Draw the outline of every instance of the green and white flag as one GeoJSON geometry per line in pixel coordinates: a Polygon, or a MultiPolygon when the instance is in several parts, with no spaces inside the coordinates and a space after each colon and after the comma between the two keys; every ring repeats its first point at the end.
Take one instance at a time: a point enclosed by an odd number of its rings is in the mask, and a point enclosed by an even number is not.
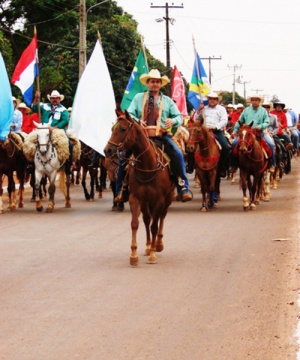
{"type": "Polygon", "coordinates": [[[139,80],[140,76],[145,73],[148,73],[148,68],[145,61],[144,54],[142,50],[140,50],[139,54],[129,80],[120,105],[122,110],[123,111],[127,110],[134,97],[137,93],[143,92],[147,90],[147,87],[142,84],[139,80]]]}

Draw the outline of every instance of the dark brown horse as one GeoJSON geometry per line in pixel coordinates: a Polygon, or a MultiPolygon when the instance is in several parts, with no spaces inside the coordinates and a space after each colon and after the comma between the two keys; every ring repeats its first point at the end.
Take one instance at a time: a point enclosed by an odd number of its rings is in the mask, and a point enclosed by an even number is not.
{"type": "Polygon", "coordinates": [[[138,264],[137,245],[137,241],[136,237],[139,224],[139,216],[142,211],[147,237],[145,256],[149,256],[148,263],[153,264],[157,263],[156,252],[163,251],[163,241],[162,243],[164,221],[173,198],[175,185],[171,178],[167,165],[164,160],[162,154],[154,144],[147,136],[142,126],[131,118],[127,111],[125,115],[118,117],[117,122],[114,126],[112,131],[112,135],[105,149],[106,156],[111,157],[119,150],[127,149],[132,151],[133,157],[129,162],[128,178],[130,193],[129,201],[132,217],[131,225],[132,231],[132,237],[130,263],[133,266],[138,264]]]}
{"type": "Polygon", "coordinates": [[[253,124],[248,125],[243,125],[242,123],[239,133],[239,141],[237,145],[238,158],[240,170],[240,174],[243,193],[243,209],[246,210],[248,209],[255,210],[260,195],[260,191],[264,173],[267,167],[268,162],[261,144],[258,140],[256,131],[251,128],[253,124]],[[248,186],[250,197],[250,203],[246,193],[248,186]],[[254,178],[252,182],[251,176],[254,178]]]}
{"type": "Polygon", "coordinates": [[[8,179],[8,184],[7,191],[8,189],[9,202],[8,209],[12,210],[16,210],[16,196],[15,187],[14,172],[16,172],[17,178],[19,182],[19,198],[18,207],[21,208],[24,206],[23,196],[24,190],[25,175],[26,165],[26,160],[23,154],[21,149],[22,145],[22,141],[20,137],[13,133],[9,133],[7,140],[0,142],[0,214],[3,213],[3,202],[2,198],[3,194],[3,178],[5,174],[8,179]]]}
{"type": "Polygon", "coordinates": [[[195,159],[196,173],[201,183],[202,203],[201,211],[206,211],[210,208],[214,207],[214,191],[219,195],[220,181],[220,177],[218,173],[218,165],[220,157],[220,150],[218,145],[212,132],[203,125],[203,121],[195,121],[194,125],[191,131],[190,138],[187,146],[188,152],[194,153],[195,159]],[[207,193],[208,195],[208,202],[207,199],[207,193]]]}

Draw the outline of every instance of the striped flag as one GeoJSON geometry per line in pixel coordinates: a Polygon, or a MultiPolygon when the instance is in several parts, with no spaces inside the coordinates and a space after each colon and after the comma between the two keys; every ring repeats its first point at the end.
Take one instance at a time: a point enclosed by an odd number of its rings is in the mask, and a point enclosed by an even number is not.
{"type": "Polygon", "coordinates": [[[14,71],[11,82],[18,87],[19,87],[23,95],[25,103],[30,106],[32,102],[33,90],[35,77],[39,75],[38,61],[37,50],[37,35],[35,34],[31,42],[28,47],[24,50],[18,63],[14,71]]]}

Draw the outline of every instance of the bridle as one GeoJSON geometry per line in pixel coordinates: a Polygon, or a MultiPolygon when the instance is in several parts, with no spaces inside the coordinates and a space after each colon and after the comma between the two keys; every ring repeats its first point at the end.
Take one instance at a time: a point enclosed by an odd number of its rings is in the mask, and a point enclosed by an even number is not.
{"type": "MultiPolygon", "coordinates": [[[[246,141],[245,139],[240,136],[239,139],[239,146],[240,148],[241,144],[245,144],[246,146],[246,150],[244,151],[248,154],[249,154],[253,151],[254,147],[254,142],[252,138],[251,139],[250,141],[246,141]]],[[[253,131],[251,129],[247,130],[243,130],[247,133],[245,134],[253,134],[254,137],[254,135],[253,131]]]]}
{"type": "MultiPolygon", "coordinates": [[[[44,144],[39,142],[38,135],[37,138],[37,143],[39,152],[41,153],[40,147],[42,146],[46,146],[46,150],[47,148],[46,152],[47,154],[47,152],[49,149],[49,148],[51,141],[51,130],[49,129],[48,128],[49,132],[49,137],[48,142],[44,144]]],[[[37,130],[44,130],[46,129],[41,129],[37,128],[37,130]]]]}
{"type": "MultiPolygon", "coordinates": [[[[47,129],[49,130],[49,139],[47,143],[45,144],[39,143],[38,136],[37,139],[37,148],[36,155],[37,159],[39,162],[43,167],[45,171],[47,171],[46,166],[49,165],[54,169],[57,170],[59,170],[60,166],[59,168],[54,167],[51,163],[52,159],[54,159],[56,156],[54,149],[55,149],[53,145],[51,148],[51,153],[48,159],[45,161],[42,160],[41,156],[45,156],[47,153],[51,144],[51,129],[47,129]],[[40,148],[40,146],[46,146],[46,150],[47,148],[45,155],[42,155],[40,148]]],[[[36,129],[39,130],[46,130],[44,129],[36,129]]]]}

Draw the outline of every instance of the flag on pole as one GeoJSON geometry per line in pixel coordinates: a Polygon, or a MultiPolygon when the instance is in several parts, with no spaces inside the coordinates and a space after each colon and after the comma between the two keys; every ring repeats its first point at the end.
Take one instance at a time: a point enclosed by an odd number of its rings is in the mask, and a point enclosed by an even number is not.
{"type": "Polygon", "coordinates": [[[139,80],[140,76],[145,73],[148,73],[148,67],[147,67],[143,51],[141,49],[130,77],[125,91],[123,96],[122,101],[120,106],[123,111],[127,110],[134,97],[137,93],[143,92],[147,90],[147,87],[142,84],[139,80]]]}
{"type": "Polygon", "coordinates": [[[183,80],[179,71],[175,65],[174,67],[172,78],[171,91],[171,97],[172,99],[176,104],[179,110],[183,117],[184,119],[187,115],[187,110],[185,93],[185,89],[184,85],[183,80]]]}
{"type": "Polygon", "coordinates": [[[12,94],[10,84],[5,65],[1,52],[0,53],[0,85],[1,83],[0,90],[0,140],[5,140],[10,130],[10,127],[13,116],[14,109],[12,99],[12,94]]]}
{"type": "Polygon", "coordinates": [[[18,87],[19,87],[23,95],[25,103],[29,106],[31,105],[32,101],[34,82],[35,77],[39,74],[38,62],[37,47],[37,36],[35,33],[31,42],[28,47],[24,50],[18,63],[17,64],[13,74],[11,82],[18,87]]]}
{"type": "Polygon", "coordinates": [[[100,42],[98,40],[87,65],[82,75],[78,84],[72,109],[72,116],[69,126],[77,135],[80,140],[104,156],[104,149],[111,135],[111,129],[116,117],[115,111],[116,105],[111,79],[100,42]]]}
{"type": "Polygon", "coordinates": [[[200,105],[201,101],[206,102],[206,96],[211,90],[211,86],[208,79],[200,58],[197,52],[196,53],[196,57],[193,70],[192,77],[190,85],[188,94],[188,98],[189,102],[193,105],[194,109],[198,109],[199,105],[200,105]]]}

